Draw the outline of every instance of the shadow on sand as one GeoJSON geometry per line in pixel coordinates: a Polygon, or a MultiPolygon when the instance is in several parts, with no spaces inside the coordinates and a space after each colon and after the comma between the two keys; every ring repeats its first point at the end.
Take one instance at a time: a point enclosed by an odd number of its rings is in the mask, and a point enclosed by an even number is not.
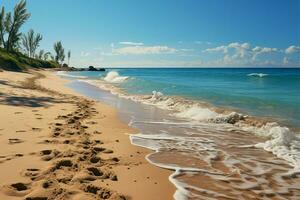
{"type": "Polygon", "coordinates": [[[0,94],[0,104],[5,105],[17,106],[34,107],[48,107],[50,103],[66,103],[66,101],[58,100],[56,98],[48,97],[34,97],[16,96],[9,96],[5,94],[1,93],[0,94]]]}

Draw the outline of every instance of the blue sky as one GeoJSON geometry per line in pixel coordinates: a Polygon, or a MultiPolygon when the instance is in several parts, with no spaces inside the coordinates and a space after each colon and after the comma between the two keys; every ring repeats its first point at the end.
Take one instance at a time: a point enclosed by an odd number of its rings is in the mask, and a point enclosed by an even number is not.
{"type": "MultiPolygon", "coordinates": [[[[26,31],[32,28],[36,31],[43,34],[44,38],[39,48],[52,51],[53,42],[61,40],[66,49],[72,51],[71,65],[78,67],[90,65],[109,67],[109,66],[118,67],[126,66],[130,67],[145,66],[238,66],[275,66],[300,67],[300,0],[294,0],[175,0],[119,0],[27,0],[28,9],[32,16],[21,31],[26,31]]],[[[12,9],[17,0],[2,0],[0,5],[5,5],[8,10],[12,9]]]]}

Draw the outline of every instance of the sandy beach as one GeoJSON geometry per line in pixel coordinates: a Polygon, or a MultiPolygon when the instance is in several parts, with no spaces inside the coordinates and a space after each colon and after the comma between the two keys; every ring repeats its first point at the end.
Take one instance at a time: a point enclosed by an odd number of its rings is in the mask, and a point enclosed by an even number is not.
{"type": "Polygon", "coordinates": [[[112,107],[79,95],[64,86],[68,81],[60,78],[50,71],[32,71],[21,73],[0,71],[0,141],[1,148],[0,159],[0,199],[86,199],[172,199],[176,188],[169,182],[168,177],[173,172],[150,165],[144,158],[150,151],[146,149],[131,145],[128,134],[137,132],[118,119],[117,111],[112,107]]]}

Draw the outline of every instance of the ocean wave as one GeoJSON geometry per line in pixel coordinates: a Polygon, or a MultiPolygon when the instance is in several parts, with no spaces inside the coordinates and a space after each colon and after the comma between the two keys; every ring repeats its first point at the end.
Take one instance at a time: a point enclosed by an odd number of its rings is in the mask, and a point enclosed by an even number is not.
{"type": "Polygon", "coordinates": [[[271,122],[273,123],[268,123],[260,127],[250,126],[245,126],[241,128],[246,131],[251,132],[259,136],[262,136],[268,138],[268,140],[264,142],[256,144],[255,147],[260,148],[272,153],[278,157],[287,161],[294,167],[294,173],[300,173],[300,137],[289,129],[290,128],[280,126],[277,122],[271,122]]]}
{"type": "Polygon", "coordinates": [[[88,77],[84,76],[80,76],[76,75],[66,74],[66,72],[64,71],[59,71],[58,70],[57,75],[66,77],[75,78],[85,79],[88,77]]]}
{"type": "Polygon", "coordinates": [[[193,124],[200,123],[208,123],[222,126],[222,128],[232,129],[236,129],[250,133],[262,137],[267,138],[265,142],[256,144],[255,147],[260,148],[273,153],[274,155],[287,161],[290,165],[294,167],[295,173],[300,172],[300,137],[289,129],[274,122],[263,122],[259,119],[255,120],[248,116],[240,113],[228,110],[222,110],[203,102],[195,101],[173,96],[166,96],[162,93],[154,90],[151,95],[132,95],[128,94],[116,87],[103,81],[85,80],[80,80],[82,81],[98,87],[102,89],[110,91],[111,93],[127,99],[149,105],[155,106],[162,109],[170,110],[172,115],[178,118],[187,120],[193,124]]]}
{"type": "Polygon", "coordinates": [[[251,73],[246,76],[249,76],[258,77],[262,78],[263,77],[268,76],[268,74],[260,73],[251,73]]]}
{"type": "Polygon", "coordinates": [[[125,81],[130,77],[126,76],[120,76],[118,72],[114,71],[109,71],[111,72],[108,72],[106,76],[104,78],[105,81],[111,83],[121,83],[125,81]]]}

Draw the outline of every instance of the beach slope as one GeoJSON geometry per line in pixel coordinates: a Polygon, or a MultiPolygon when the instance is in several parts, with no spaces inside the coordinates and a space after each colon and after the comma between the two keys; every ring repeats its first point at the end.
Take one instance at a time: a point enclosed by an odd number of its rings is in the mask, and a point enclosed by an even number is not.
{"type": "Polygon", "coordinates": [[[30,71],[25,73],[0,71],[0,143],[1,147],[0,160],[0,199],[142,199],[172,199],[175,188],[168,180],[171,171],[158,168],[148,163],[143,157],[148,154],[149,150],[131,145],[127,134],[137,132],[118,120],[117,111],[111,107],[79,95],[64,86],[67,82],[50,71],[30,71]]]}

